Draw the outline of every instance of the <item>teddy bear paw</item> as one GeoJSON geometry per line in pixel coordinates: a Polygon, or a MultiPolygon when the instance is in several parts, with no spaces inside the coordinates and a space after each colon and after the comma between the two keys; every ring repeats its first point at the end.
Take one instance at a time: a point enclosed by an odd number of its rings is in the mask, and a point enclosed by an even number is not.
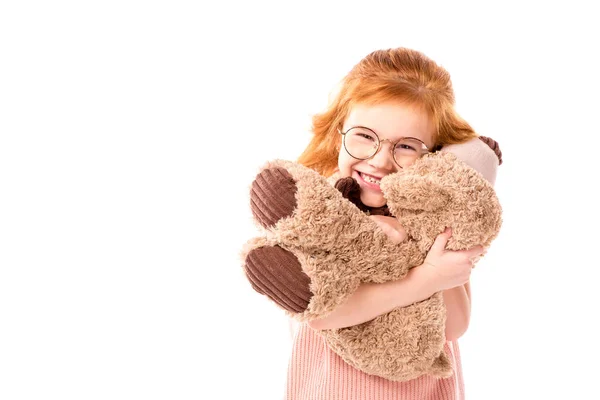
{"type": "Polygon", "coordinates": [[[295,196],[297,189],[296,182],[291,175],[286,169],[279,167],[271,167],[263,170],[258,174],[252,183],[250,194],[251,204],[251,211],[256,221],[265,228],[273,226],[281,219],[292,215],[297,203],[295,196]]]}
{"type": "Polygon", "coordinates": [[[311,280],[302,270],[301,265],[295,255],[279,246],[264,246],[253,249],[247,255],[245,260],[244,269],[247,277],[255,291],[268,297],[285,310],[295,313],[301,313],[306,310],[313,295],[309,288],[311,280]]]}

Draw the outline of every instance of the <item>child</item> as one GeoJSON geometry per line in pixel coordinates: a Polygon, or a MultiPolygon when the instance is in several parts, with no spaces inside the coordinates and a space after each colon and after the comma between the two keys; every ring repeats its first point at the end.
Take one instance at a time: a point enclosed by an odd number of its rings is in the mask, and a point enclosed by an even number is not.
{"type": "MultiPolygon", "coordinates": [[[[344,303],[323,319],[300,324],[294,335],[293,349],[288,370],[287,399],[462,399],[464,395],[459,351],[456,341],[467,329],[470,312],[469,277],[476,258],[484,252],[481,247],[463,251],[445,251],[445,245],[452,233],[448,230],[438,236],[423,265],[413,268],[404,279],[380,284],[364,284],[344,303]],[[453,364],[455,374],[446,380],[425,376],[406,382],[394,382],[356,370],[329,349],[315,330],[341,328],[366,322],[397,307],[405,306],[423,300],[442,290],[447,312],[445,350],[453,364]]],[[[500,153],[496,159],[489,158],[490,148],[480,140],[472,129],[454,110],[454,98],[449,73],[420,52],[400,48],[373,52],[358,63],[343,80],[341,89],[326,111],[313,118],[314,137],[298,161],[328,177],[336,173],[339,178],[348,178],[358,186],[353,202],[369,214],[390,238],[399,244],[406,236],[399,222],[386,212],[385,200],[378,185],[382,177],[409,166],[424,154],[447,145],[459,144],[453,147],[476,156],[474,168],[486,170],[487,178],[493,183],[500,153]]],[[[285,289],[310,298],[307,282],[297,265],[288,272],[296,274],[298,287],[285,289]]],[[[264,268],[263,262],[246,268],[264,268]]],[[[285,308],[285,301],[273,299],[285,308]]],[[[498,147],[492,140],[490,147],[498,147]]]]}

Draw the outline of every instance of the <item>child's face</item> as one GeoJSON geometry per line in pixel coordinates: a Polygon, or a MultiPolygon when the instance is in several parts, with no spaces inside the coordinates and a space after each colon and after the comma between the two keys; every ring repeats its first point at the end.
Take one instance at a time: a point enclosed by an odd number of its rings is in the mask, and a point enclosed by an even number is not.
{"type": "Polygon", "coordinates": [[[340,146],[338,161],[340,177],[354,177],[361,187],[361,201],[366,205],[372,207],[382,207],[386,202],[377,182],[384,176],[398,171],[400,167],[395,163],[391,148],[392,144],[404,137],[411,137],[421,140],[429,150],[433,148],[434,125],[426,113],[396,102],[373,105],[357,105],[353,107],[343,125],[342,132],[347,132],[350,128],[360,126],[369,128],[376,133],[381,141],[380,149],[372,158],[365,160],[356,159],[349,155],[344,146],[340,146]]]}

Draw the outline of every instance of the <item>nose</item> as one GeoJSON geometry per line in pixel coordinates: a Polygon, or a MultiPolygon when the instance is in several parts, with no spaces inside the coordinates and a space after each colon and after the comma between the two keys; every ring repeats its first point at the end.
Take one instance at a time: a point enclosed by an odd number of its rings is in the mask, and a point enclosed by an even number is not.
{"type": "Polygon", "coordinates": [[[396,170],[396,164],[393,159],[391,148],[392,144],[390,143],[383,143],[389,139],[384,139],[386,140],[381,141],[380,146],[376,154],[371,158],[367,162],[373,167],[381,170],[385,170],[389,171],[396,170]]]}

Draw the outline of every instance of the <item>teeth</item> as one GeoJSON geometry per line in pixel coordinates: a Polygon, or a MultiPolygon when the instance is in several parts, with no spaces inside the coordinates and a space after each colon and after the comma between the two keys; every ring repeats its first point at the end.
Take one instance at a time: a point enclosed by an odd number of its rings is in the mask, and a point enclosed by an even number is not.
{"type": "Polygon", "coordinates": [[[363,174],[361,174],[362,177],[365,181],[379,185],[380,184],[380,180],[374,178],[370,176],[363,174]]]}

